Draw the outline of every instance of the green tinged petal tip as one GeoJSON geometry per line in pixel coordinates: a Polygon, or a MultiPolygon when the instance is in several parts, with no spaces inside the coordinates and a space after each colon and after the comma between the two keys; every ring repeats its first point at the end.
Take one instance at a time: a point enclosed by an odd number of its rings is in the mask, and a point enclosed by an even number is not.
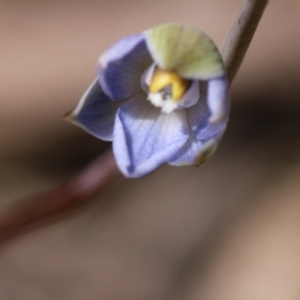
{"type": "Polygon", "coordinates": [[[144,32],[148,48],[152,57],[159,67],[163,69],[175,71],[184,78],[205,80],[224,75],[225,71],[221,56],[216,47],[210,38],[202,32],[194,28],[176,23],[171,23],[169,24],[165,24],[155,27],[144,32]]]}

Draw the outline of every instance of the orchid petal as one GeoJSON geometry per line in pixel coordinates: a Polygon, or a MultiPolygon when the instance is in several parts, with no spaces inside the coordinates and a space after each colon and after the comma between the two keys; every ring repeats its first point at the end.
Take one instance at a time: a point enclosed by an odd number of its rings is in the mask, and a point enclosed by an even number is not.
{"type": "Polygon", "coordinates": [[[205,80],[224,75],[224,67],[221,56],[216,47],[210,38],[202,32],[194,28],[174,23],[165,24],[155,27],[144,32],[148,48],[154,60],[160,68],[170,70],[176,70],[178,74],[185,78],[192,79],[205,80]]]}
{"type": "Polygon", "coordinates": [[[116,113],[118,109],[122,102],[115,102],[111,101],[109,97],[103,92],[97,78],[90,86],[84,94],[75,109],[66,115],[66,119],[76,125],[82,128],[86,131],[98,138],[108,141],[111,141],[113,137],[113,130],[116,113]]]}
{"type": "Polygon", "coordinates": [[[212,79],[207,82],[200,82],[200,98],[197,104],[190,108],[186,109],[188,121],[195,136],[199,140],[206,140],[220,132],[224,131],[227,123],[230,106],[229,98],[228,93],[228,84],[226,78],[222,77],[223,78],[212,79]]]}
{"type": "Polygon", "coordinates": [[[139,34],[130,36],[121,40],[106,51],[99,59],[98,74],[101,85],[104,91],[111,99],[115,101],[127,99],[137,94],[141,90],[140,79],[145,69],[153,62],[147,48],[143,35],[139,34]]]}
{"type": "Polygon", "coordinates": [[[186,143],[182,148],[171,161],[168,162],[170,165],[177,166],[200,165],[210,158],[215,151],[217,147],[219,141],[223,133],[220,131],[217,135],[210,139],[206,141],[202,141],[195,139],[192,135],[186,143]]]}
{"type": "Polygon", "coordinates": [[[185,111],[181,110],[174,111],[172,114],[162,114],[159,109],[152,106],[146,99],[145,95],[140,94],[124,103],[118,111],[115,125],[113,143],[113,149],[118,166],[125,176],[130,177],[139,177],[152,171],[167,161],[172,159],[177,152],[181,149],[187,140],[189,135],[189,131],[185,111]]]}

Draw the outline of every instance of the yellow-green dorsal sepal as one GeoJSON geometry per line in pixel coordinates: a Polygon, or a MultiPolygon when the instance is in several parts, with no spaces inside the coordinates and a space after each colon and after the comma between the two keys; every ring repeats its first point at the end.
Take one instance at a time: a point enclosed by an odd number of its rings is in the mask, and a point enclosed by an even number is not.
{"type": "Polygon", "coordinates": [[[155,27],[144,32],[146,39],[147,46],[152,57],[159,67],[166,70],[174,70],[181,76],[188,79],[194,79],[205,80],[224,75],[225,71],[221,56],[212,40],[202,32],[194,28],[176,23],[171,23],[169,24],[165,24],[155,27]]]}

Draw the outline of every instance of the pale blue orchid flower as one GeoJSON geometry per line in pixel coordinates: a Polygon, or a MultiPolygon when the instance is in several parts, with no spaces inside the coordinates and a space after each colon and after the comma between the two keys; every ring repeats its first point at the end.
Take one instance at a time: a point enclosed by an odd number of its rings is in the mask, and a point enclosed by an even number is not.
{"type": "Polygon", "coordinates": [[[158,26],[144,32],[124,38],[115,44],[100,56],[97,68],[98,76],[85,93],[74,110],[66,118],[98,138],[107,141],[112,141],[113,149],[117,164],[122,173],[127,177],[139,177],[149,173],[165,163],[175,166],[190,165],[198,165],[204,162],[214,151],[226,127],[230,105],[228,93],[228,84],[221,56],[211,39],[199,30],[179,24],[173,23],[158,26]]]}

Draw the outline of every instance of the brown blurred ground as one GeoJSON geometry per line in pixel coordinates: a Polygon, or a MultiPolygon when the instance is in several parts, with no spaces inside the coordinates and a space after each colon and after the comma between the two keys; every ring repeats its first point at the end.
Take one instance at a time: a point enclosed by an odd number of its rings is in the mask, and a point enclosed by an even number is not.
{"type": "MultiPolygon", "coordinates": [[[[300,300],[300,139],[299,104],[300,80],[299,52],[300,2],[296,0],[275,0],[271,1],[233,88],[233,107],[229,128],[215,157],[200,168],[172,168],[167,166],[142,179],[119,182],[74,216],[11,241],[0,249],[0,300],[55,299],[155,300],[159,299],[258,300],[300,300]]],[[[63,114],[72,108],[95,75],[94,66],[98,55],[108,46],[121,37],[169,21],[188,23],[205,31],[220,45],[234,18],[240,4],[237,0],[211,1],[173,0],[151,1],[142,0],[108,1],[2,1],[0,3],[0,144],[0,211],[2,215],[16,203],[31,195],[43,192],[93,159],[105,145],[61,120],[63,114]]]]}

